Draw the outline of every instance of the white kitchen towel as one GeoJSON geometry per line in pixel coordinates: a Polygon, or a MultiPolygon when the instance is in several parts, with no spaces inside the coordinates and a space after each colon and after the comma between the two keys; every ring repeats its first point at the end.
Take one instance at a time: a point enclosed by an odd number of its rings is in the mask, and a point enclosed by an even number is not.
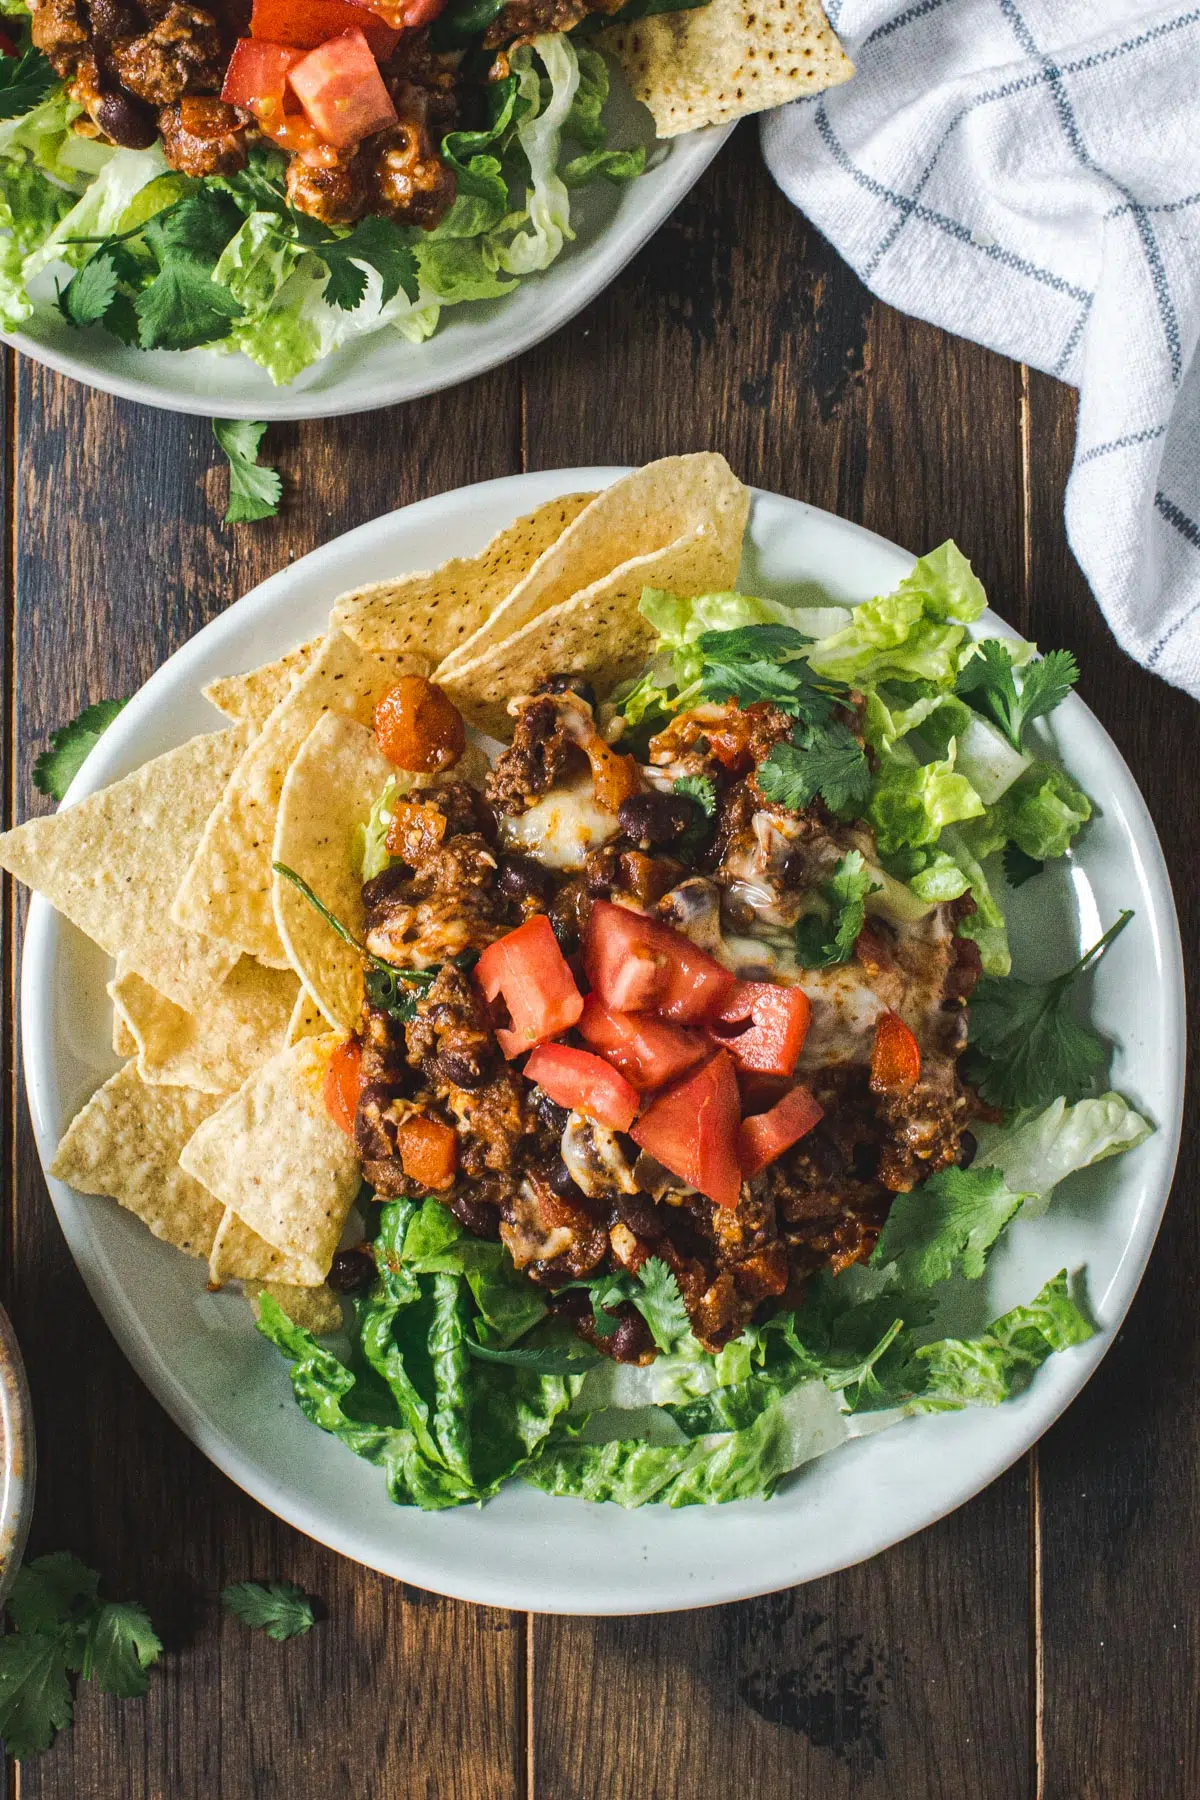
{"type": "Polygon", "coordinates": [[[1143,665],[1200,697],[1200,30],[1200,6],[1151,6],[1111,0],[826,0],[826,9],[858,71],[849,83],[764,117],[764,155],[776,179],[882,300],[1070,382],[1081,390],[1076,451],[1065,502],[1070,543],[1119,642],[1143,665]]]}

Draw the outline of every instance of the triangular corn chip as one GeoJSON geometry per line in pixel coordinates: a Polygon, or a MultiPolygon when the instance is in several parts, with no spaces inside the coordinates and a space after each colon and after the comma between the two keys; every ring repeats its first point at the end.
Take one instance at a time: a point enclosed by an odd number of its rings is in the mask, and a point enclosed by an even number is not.
{"type": "Polygon", "coordinates": [[[168,1000],[134,971],[120,967],[108,991],[135,1041],[141,1078],[146,1082],[188,1086],[216,1094],[228,1094],[240,1087],[249,1074],[283,1046],[299,983],[291,972],[268,969],[251,958],[242,957],[224,981],[193,1013],[168,1000]]]}
{"type": "Polygon", "coordinates": [[[214,679],[203,690],[204,697],[218,710],[232,719],[248,723],[260,730],[268,716],[310,666],[323,640],[315,637],[275,661],[239,675],[214,679]]]}

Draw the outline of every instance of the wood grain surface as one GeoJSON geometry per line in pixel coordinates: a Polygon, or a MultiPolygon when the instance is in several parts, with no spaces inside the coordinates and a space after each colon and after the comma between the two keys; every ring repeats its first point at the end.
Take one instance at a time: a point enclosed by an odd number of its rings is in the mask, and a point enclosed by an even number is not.
{"type": "MultiPolygon", "coordinates": [[[[253,1505],[188,1443],[134,1376],[107,1333],[67,1254],[40,1176],[23,1096],[14,1008],[22,905],[4,899],[4,1291],[29,1363],[41,1457],[32,1551],[69,1547],[104,1571],[108,1592],[143,1598],[169,1643],[144,1702],[117,1702],[82,1689],[74,1730],[8,1780],[28,1800],[662,1800],[1021,1800],[1192,1800],[1200,1791],[1200,1615],[1193,1576],[1200,1555],[1199,1262],[1189,1155],[1150,1269],[1119,1342],[1081,1398],[1026,1461],[939,1525],[858,1569],[752,1603],[665,1617],[595,1621],[491,1612],[417,1592],[341,1561],[253,1505]],[[220,1586],[239,1577],[295,1579],[322,1602],[320,1628],[280,1647],[220,1614],[220,1586]]],[[[1030,635],[1077,651],[1082,692],[1121,745],[1179,868],[1200,868],[1195,704],[1134,667],[1115,647],[1067,548],[1060,512],[1074,429],[1070,391],[881,306],[768,182],[752,129],[742,128],[679,210],[608,292],[558,335],[505,370],[393,412],[271,429],[265,447],[286,478],[280,519],[230,530],[208,424],[108,400],[5,353],[3,729],[5,823],[44,809],[29,771],[49,732],[94,699],[132,692],[163,659],[250,585],[305,551],[395,505],[519,469],[646,459],[676,450],[719,447],[746,479],[840,512],[918,551],[953,535],[972,557],[998,610],[1030,635]]],[[[1200,928],[1194,879],[1178,892],[1187,944],[1200,928]]]]}

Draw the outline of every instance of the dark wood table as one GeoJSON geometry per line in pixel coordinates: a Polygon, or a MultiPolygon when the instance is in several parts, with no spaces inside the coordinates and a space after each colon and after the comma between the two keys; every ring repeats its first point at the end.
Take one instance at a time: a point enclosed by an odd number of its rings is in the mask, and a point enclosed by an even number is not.
{"type": "MultiPolygon", "coordinates": [[[[761,1601],[677,1615],[597,1621],[490,1611],[424,1594],[342,1561],[264,1513],[206,1462],[149,1397],[109,1337],[69,1258],[47,1197],[28,1123],[14,1010],[22,903],[5,894],[4,1287],[29,1363],[41,1457],[32,1551],[69,1547],[103,1571],[110,1594],[143,1598],[170,1646],[144,1701],[118,1702],[84,1689],[74,1730],[18,1773],[22,1800],[591,1800],[841,1800],[1194,1800],[1200,1792],[1200,1418],[1200,1239],[1194,1218],[1195,1111],[1173,1203],[1126,1329],[1084,1394],[1028,1458],[955,1515],[860,1568],[761,1601]],[[280,1646],[222,1616],[215,1599],[224,1582],[249,1576],[295,1579],[321,1600],[327,1617],[308,1637],[280,1646]]],[[[1200,764],[1195,703],[1134,666],[1116,647],[1066,546],[1061,509],[1073,438],[1072,391],[880,306],[767,179],[753,127],[743,126],[693,193],[607,294],[541,348],[466,387],[388,413],[271,429],[266,450],[284,469],[288,500],[278,521],[224,529],[225,484],[207,423],[116,403],[5,353],[4,822],[44,809],[29,770],[49,731],[98,698],[127,694],[235,596],[292,558],[383,511],[452,487],[521,470],[649,459],[671,451],[720,448],[745,479],[834,510],[919,552],[952,534],[971,556],[997,608],[1027,635],[1077,652],[1082,693],[1114,736],[1142,786],[1174,867],[1187,944],[1200,925],[1200,764]]]]}

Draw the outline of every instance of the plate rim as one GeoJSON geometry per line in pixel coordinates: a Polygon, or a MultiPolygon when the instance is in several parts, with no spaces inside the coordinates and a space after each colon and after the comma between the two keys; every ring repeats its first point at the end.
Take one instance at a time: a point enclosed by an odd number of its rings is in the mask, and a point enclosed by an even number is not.
{"type": "MultiPolygon", "coordinates": [[[[83,1256],[59,1200],[74,1193],[47,1173],[54,1147],[40,1094],[38,1042],[36,971],[58,917],[40,895],[32,896],[22,956],[20,1011],[23,1066],[38,1155],[59,1223],[79,1272],[127,1360],[191,1442],[244,1491],[301,1532],[361,1564],[450,1597],[487,1605],[560,1614],[628,1616],[632,1614],[680,1610],[747,1599],[854,1566],[948,1516],[1015,1464],[1078,1396],[1115,1340],[1144,1273],[1170,1195],[1181,1133],[1184,1078],[1181,1056],[1174,1057],[1169,1112],[1156,1122],[1164,1174],[1128,1236],[1136,1256],[1122,1260],[1120,1275],[1125,1297],[1118,1315],[1076,1352],[1075,1374],[1060,1394],[1033,1405],[1016,1442],[956,1482],[944,1505],[878,1539],[871,1549],[823,1562],[821,1571],[798,1574],[788,1568],[762,1579],[711,1582],[697,1591],[634,1606],[621,1601],[606,1605],[555,1594],[552,1604],[513,1587],[500,1572],[473,1570],[463,1579],[448,1558],[434,1579],[424,1561],[416,1574],[401,1539],[386,1560],[355,1542],[352,1530],[305,1518],[305,1491],[254,1462],[193,1403],[185,1387],[159,1358],[152,1335],[114,1283],[103,1280],[94,1258],[83,1256]]],[[[180,646],[146,681],[85,761],[65,797],[68,803],[118,777],[125,741],[139,737],[144,716],[154,716],[156,693],[179,658],[198,659],[200,642],[224,635],[235,612],[244,623],[271,615],[277,595],[316,569],[334,547],[345,551],[382,533],[397,515],[437,524],[440,514],[453,518],[472,495],[505,487],[518,499],[513,514],[529,508],[521,499],[527,487],[551,484],[556,492],[609,483],[627,471],[628,465],[526,472],[459,487],[377,516],[306,554],[256,585],[180,646]]],[[[1162,1011],[1167,1045],[1184,1043],[1186,1027],[1181,937],[1168,868],[1152,817],[1128,766],[1106,729],[1076,694],[1064,704],[1081,712],[1104,741],[1114,776],[1123,776],[1137,819],[1130,826],[1155,891],[1151,923],[1158,930],[1169,989],[1162,1011]]],[[[794,497],[752,488],[754,497],[788,502],[896,556],[912,554],[867,528],[794,497]]],[[[988,622],[1015,636],[1012,628],[989,611],[988,622]]]]}
{"type": "MultiPolygon", "coordinates": [[[[668,149],[658,190],[641,213],[623,223],[611,221],[587,250],[586,274],[548,305],[533,312],[525,327],[494,347],[479,346],[441,376],[423,377],[418,358],[412,375],[379,383],[379,392],[350,407],[338,398],[337,360],[351,345],[333,352],[333,385],[327,393],[288,384],[247,402],[235,399],[206,410],[201,396],[175,394],[157,381],[93,368],[90,360],[47,345],[24,330],[0,331],[0,341],[59,374],[117,398],[200,419],[239,419],[277,423],[356,416],[447,391],[509,362],[545,341],[601,295],[660,229],[702,175],[739,122],[708,126],[664,142],[668,149]]],[[[443,330],[453,331],[455,307],[443,330]]],[[[520,285],[537,282],[540,271],[520,285]]],[[[196,352],[175,352],[187,358],[196,352]]]]}

